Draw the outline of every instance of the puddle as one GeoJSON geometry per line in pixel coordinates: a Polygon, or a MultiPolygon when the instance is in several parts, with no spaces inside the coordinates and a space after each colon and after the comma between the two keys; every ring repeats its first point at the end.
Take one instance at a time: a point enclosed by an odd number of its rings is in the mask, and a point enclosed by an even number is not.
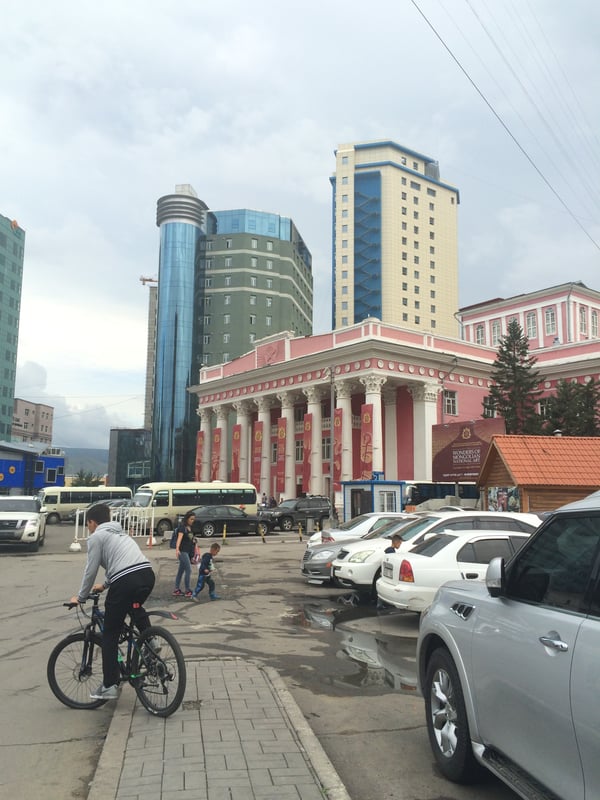
{"type": "Polygon", "coordinates": [[[415,615],[407,615],[400,612],[377,608],[374,604],[360,599],[354,593],[315,603],[304,604],[285,619],[291,625],[318,632],[329,632],[338,660],[347,661],[353,668],[345,675],[340,675],[339,670],[332,676],[322,675],[325,680],[330,679],[333,684],[365,690],[370,687],[410,694],[415,694],[417,690],[416,663],[416,634],[418,630],[418,620],[415,615]]]}

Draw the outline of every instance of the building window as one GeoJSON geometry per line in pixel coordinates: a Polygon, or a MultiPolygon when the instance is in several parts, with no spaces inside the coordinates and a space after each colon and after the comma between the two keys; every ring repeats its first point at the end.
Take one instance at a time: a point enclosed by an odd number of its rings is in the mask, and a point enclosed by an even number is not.
{"type": "Polygon", "coordinates": [[[224,314],[223,320],[226,325],[230,324],[231,319],[231,315],[229,314],[224,314]]]}
{"type": "Polygon", "coordinates": [[[436,195],[436,190],[431,188],[427,188],[427,195],[435,197],[436,195]]]}
{"type": "Polygon", "coordinates": [[[407,267],[403,266],[401,271],[403,276],[407,276],[408,272],[407,267]]]}
{"type": "Polygon", "coordinates": [[[204,287],[207,288],[211,288],[212,286],[212,278],[210,277],[205,277],[204,282],[204,287]]]}
{"type": "Polygon", "coordinates": [[[579,322],[580,334],[587,334],[587,309],[584,307],[580,307],[579,312],[579,322]]]}
{"type": "Polygon", "coordinates": [[[430,305],[430,313],[436,314],[436,306],[434,305],[430,305]]]}
{"type": "Polygon", "coordinates": [[[591,313],[591,335],[594,337],[598,337],[598,312],[594,309],[591,313]]]}
{"type": "Polygon", "coordinates": [[[257,318],[255,314],[250,314],[249,317],[249,324],[251,325],[255,325],[256,323],[256,318],[257,318]]]}
{"type": "Polygon", "coordinates": [[[348,209],[342,209],[342,218],[347,218],[348,216],[348,209]]]}
{"type": "Polygon", "coordinates": [[[342,295],[347,295],[348,293],[348,286],[342,286],[342,295]]]}
{"type": "Polygon", "coordinates": [[[212,305],[212,298],[211,296],[207,296],[205,297],[204,298],[204,305],[205,309],[208,308],[210,308],[212,305]]]}
{"type": "Polygon", "coordinates": [[[476,337],[476,343],[481,345],[485,345],[485,329],[483,324],[478,324],[475,331],[476,337]]]}
{"type": "Polygon", "coordinates": [[[348,262],[348,257],[347,255],[343,255],[342,258],[342,264],[347,264],[348,262]]]}
{"type": "Polygon", "coordinates": [[[303,439],[295,439],[295,463],[303,463],[303,439]]]}
{"type": "Polygon", "coordinates": [[[272,279],[267,279],[266,282],[266,286],[268,289],[272,289],[273,282],[272,279]]]}
{"type": "Polygon", "coordinates": [[[273,441],[275,442],[271,442],[271,464],[276,464],[277,462],[277,441],[273,441]]]}
{"type": "Polygon", "coordinates": [[[401,198],[402,200],[406,200],[407,198],[407,193],[403,191],[402,193],[401,191],[401,198]]]}
{"type": "Polygon", "coordinates": [[[347,233],[348,231],[348,226],[347,224],[343,224],[342,227],[342,233],[347,233]]]}
{"type": "Polygon", "coordinates": [[[402,304],[403,306],[407,306],[408,305],[408,301],[406,297],[403,297],[402,300],[402,304]]]}
{"type": "Polygon", "coordinates": [[[266,300],[266,307],[272,307],[272,297],[267,297],[266,300]]]}
{"type": "Polygon", "coordinates": [[[348,176],[343,176],[342,179],[342,185],[348,185],[348,176]]]}
{"type": "Polygon", "coordinates": [[[348,318],[346,317],[342,317],[342,324],[343,326],[347,326],[348,324],[348,318]]]}
{"type": "Polygon", "coordinates": [[[210,344],[211,338],[209,334],[205,334],[203,337],[203,344],[206,345],[210,344]]]}
{"type": "Polygon", "coordinates": [[[408,315],[407,313],[403,313],[402,315],[402,319],[404,322],[408,321],[408,315]]]}
{"type": "Polygon", "coordinates": [[[225,244],[226,249],[231,249],[232,247],[232,239],[226,239],[225,244]]]}
{"type": "Polygon", "coordinates": [[[266,327],[271,327],[272,325],[272,317],[267,315],[266,317],[265,315],[265,323],[266,327]]]}
{"type": "Polygon", "coordinates": [[[541,398],[539,402],[539,414],[543,419],[547,419],[550,415],[551,403],[552,398],[550,396],[545,398],[541,398]]]}
{"type": "Polygon", "coordinates": [[[348,196],[347,194],[343,194],[342,197],[342,203],[347,203],[348,201],[348,196]]]}
{"type": "Polygon", "coordinates": [[[331,460],[331,441],[330,437],[322,437],[322,460],[326,462],[331,460]]]}
{"type": "Polygon", "coordinates": [[[256,257],[251,257],[251,266],[252,268],[256,268],[258,265],[258,261],[256,257]]]}
{"type": "Polygon", "coordinates": [[[258,241],[256,238],[252,238],[251,241],[251,248],[254,249],[258,249],[258,241]]]}
{"type": "Polygon", "coordinates": [[[257,285],[257,277],[255,276],[250,276],[250,284],[252,287],[256,287],[257,285]]]}
{"type": "Polygon", "coordinates": [[[430,275],[430,283],[435,285],[436,279],[435,275],[430,275]]]}
{"type": "Polygon", "coordinates": [[[230,359],[230,355],[228,352],[224,352],[222,357],[223,361],[223,363],[228,362],[230,359]]]}
{"type": "Polygon", "coordinates": [[[405,231],[407,230],[407,223],[404,221],[402,221],[401,226],[402,230],[405,231]]]}
{"type": "Polygon", "coordinates": [[[499,344],[501,333],[501,325],[499,320],[493,320],[491,327],[491,342],[492,346],[496,346],[499,344]]]}
{"type": "Polygon", "coordinates": [[[418,211],[414,211],[413,214],[413,219],[419,219],[419,213],[418,211]]]}
{"type": "Polygon", "coordinates": [[[205,315],[203,318],[203,324],[206,325],[210,325],[212,321],[212,319],[210,315],[205,315]]]}
{"type": "Polygon", "coordinates": [[[343,311],[347,311],[348,309],[348,301],[342,301],[342,309],[343,311]]]}
{"type": "Polygon", "coordinates": [[[415,316],[414,320],[415,324],[420,324],[420,316],[415,316]]]}
{"type": "Polygon", "coordinates": [[[347,249],[348,247],[348,241],[347,239],[343,239],[342,242],[342,249],[347,249]]]}
{"type": "Polygon", "coordinates": [[[225,260],[225,266],[226,268],[230,268],[232,265],[232,258],[230,257],[226,257],[225,260]]]}
{"type": "Polygon", "coordinates": [[[415,255],[413,259],[414,264],[419,264],[420,260],[419,256],[417,256],[415,255]]]}
{"type": "Polygon", "coordinates": [[[413,196],[413,204],[418,205],[419,203],[419,198],[415,196],[414,198],[413,196]]]}
{"type": "Polygon", "coordinates": [[[403,261],[407,260],[407,253],[404,251],[403,250],[401,257],[403,261]]]}
{"type": "Polygon", "coordinates": [[[211,270],[212,268],[212,259],[206,259],[205,266],[206,266],[206,270],[211,270]]]}
{"type": "Polygon", "coordinates": [[[414,304],[415,309],[418,310],[420,309],[420,301],[415,301],[414,304]]]}
{"type": "Polygon", "coordinates": [[[556,333],[556,321],[555,310],[553,307],[545,308],[544,317],[545,315],[545,331],[546,335],[551,335],[556,333]]]}
{"type": "Polygon", "coordinates": [[[445,415],[457,416],[457,410],[457,392],[450,390],[443,390],[443,410],[445,415]]]}
{"type": "Polygon", "coordinates": [[[256,295],[251,295],[250,298],[250,305],[256,305],[256,299],[257,301],[256,295]]]}
{"type": "Polygon", "coordinates": [[[346,270],[342,270],[342,276],[341,274],[342,279],[347,279],[348,277],[348,271],[346,270]]]}
{"type": "Polygon", "coordinates": [[[496,418],[496,409],[492,397],[488,395],[483,398],[483,418],[496,418]]]}
{"type": "Polygon", "coordinates": [[[402,291],[407,291],[407,284],[408,283],[404,282],[402,284],[402,291]]]}
{"type": "Polygon", "coordinates": [[[267,241],[266,246],[266,250],[269,251],[273,251],[273,241],[267,241]]]}
{"type": "Polygon", "coordinates": [[[414,288],[414,292],[415,294],[419,294],[420,292],[420,287],[417,285],[415,285],[414,288]]]}
{"type": "Polygon", "coordinates": [[[230,341],[230,334],[228,333],[224,333],[223,336],[223,342],[224,344],[228,344],[230,341]]]}
{"type": "Polygon", "coordinates": [[[232,276],[230,275],[226,275],[224,279],[224,285],[227,286],[231,286],[232,280],[232,276]]]}
{"type": "Polygon", "coordinates": [[[406,215],[407,213],[407,209],[406,207],[402,207],[401,211],[402,215],[406,215]]]}
{"type": "Polygon", "coordinates": [[[348,163],[348,156],[342,156],[341,160],[343,165],[347,165],[348,163]]]}
{"type": "Polygon", "coordinates": [[[231,304],[231,295],[224,295],[224,305],[228,305],[231,304]]]}
{"type": "Polygon", "coordinates": [[[254,333],[250,333],[249,336],[249,341],[252,345],[255,342],[256,338],[256,334],[254,333]]]}
{"type": "Polygon", "coordinates": [[[268,270],[272,270],[273,268],[273,261],[271,260],[267,260],[266,265],[267,263],[267,268],[268,270]]]}
{"type": "Polygon", "coordinates": [[[536,312],[528,312],[526,316],[526,320],[527,336],[530,338],[537,338],[537,327],[536,312]]]}

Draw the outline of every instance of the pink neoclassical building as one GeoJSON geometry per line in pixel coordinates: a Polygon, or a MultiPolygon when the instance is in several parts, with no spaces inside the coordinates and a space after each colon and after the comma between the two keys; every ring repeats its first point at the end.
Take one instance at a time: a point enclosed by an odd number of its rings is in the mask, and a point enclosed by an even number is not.
{"type": "Polygon", "coordinates": [[[496,334],[504,335],[509,319],[515,315],[530,337],[531,351],[536,355],[546,394],[550,395],[560,377],[581,381],[600,378],[600,343],[597,326],[600,294],[576,283],[462,309],[457,315],[464,331],[462,340],[411,331],[373,319],[322,335],[298,337],[288,332],[261,340],[249,353],[231,362],[201,369],[199,384],[189,390],[197,395],[200,430],[196,473],[199,479],[240,480],[253,482],[259,491],[277,497],[294,497],[302,493],[331,495],[331,486],[376,472],[389,480],[431,480],[433,424],[478,420],[483,416],[490,385],[489,377],[497,350],[496,334]]]}

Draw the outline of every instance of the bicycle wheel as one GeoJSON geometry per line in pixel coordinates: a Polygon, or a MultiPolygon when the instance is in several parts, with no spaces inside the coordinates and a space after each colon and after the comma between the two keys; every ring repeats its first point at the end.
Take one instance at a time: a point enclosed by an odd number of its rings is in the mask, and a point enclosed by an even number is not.
{"type": "Polygon", "coordinates": [[[91,634],[91,638],[88,642],[85,632],[81,631],[67,637],[57,644],[50,655],[47,667],[47,678],[52,691],[59,701],[73,709],[94,709],[104,705],[106,701],[90,698],[90,691],[97,688],[97,683],[102,683],[101,637],[95,633],[91,634]]]}
{"type": "Polygon", "coordinates": [[[166,629],[156,626],[150,626],[138,638],[132,657],[132,674],[129,679],[142,705],[151,713],[160,717],[167,717],[176,711],[182,702],[186,686],[186,667],[182,651],[175,637],[166,629]]]}

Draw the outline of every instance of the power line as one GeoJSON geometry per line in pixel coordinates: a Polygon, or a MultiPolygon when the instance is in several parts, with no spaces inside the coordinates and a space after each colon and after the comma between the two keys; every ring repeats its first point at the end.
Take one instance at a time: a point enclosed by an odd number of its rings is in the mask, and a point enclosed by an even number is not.
{"type": "Polygon", "coordinates": [[[411,2],[428,26],[466,78],[523,155],[538,175],[565,209],[569,215],[595,247],[600,251],[600,245],[590,234],[548,179],[516,137],[492,104],[467,71],[457,57],[419,6],[416,0],[411,0],[411,2]]]}

